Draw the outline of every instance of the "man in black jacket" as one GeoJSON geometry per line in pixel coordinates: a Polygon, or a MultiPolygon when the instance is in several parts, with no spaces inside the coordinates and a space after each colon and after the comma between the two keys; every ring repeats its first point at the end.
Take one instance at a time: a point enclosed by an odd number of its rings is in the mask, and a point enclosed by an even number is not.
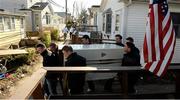
{"type": "MultiPolygon", "coordinates": [[[[57,66],[59,65],[57,60],[55,60],[56,58],[51,51],[47,50],[46,46],[43,44],[38,44],[36,47],[36,51],[41,54],[41,55],[43,58],[43,66],[46,67],[50,67],[57,66]]],[[[57,80],[57,75],[52,73],[47,73],[45,77],[45,81],[44,82],[43,87],[45,94],[45,96],[53,95],[57,94],[56,89],[56,84],[55,86],[53,85],[57,83],[55,83],[56,78],[57,80]]]]}
{"type": "Polygon", "coordinates": [[[115,35],[116,45],[118,45],[124,47],[124,44],[122,42],[122,36],[120,34],[116,34],[118,35],[115,35]]]}
{"type": "MultiPolygon", "coordinates": [[[[69,73],[68,76],[68,86],[70,90],[70,93],[73,94],[78,94],[82,93],[84,89],[85,77],[85,73],[69,73]]],[[[62,51],[64,55],[64,56],[66,59],[65,66],[86,66],[86,59],[83,57],[82,57],[76,53],[73,52],[73,48],[70,46],[64,46],[62,49],[62,51]]]]}
{"type": "MultiPolygon", "coordinates": [[[[122,66],[133,66],[131,67],[136,66],[140,66],[140,56],[138,52],[136,52],[135,47],[135,45],[133,43],[129,42],[128,41],[125,45],[124,49],[125,53],[122,60],[122,66]]],[[[139,78],[138,73],[134,72],[129,72],[128,75],[128,92],[131,93],[135,93],[136,91],[134,87],[138,79],[139,78]]]]}
{"type": "MultiPolygon", "coordinates": [[[[94,92],[95,90],[95,85],[94,81],[91,80],[87,81],[88,85],[87,93],[88,92],[94,92]]],[[[91,44],[91,40],[89,36],[88,35],[84,35],[82,38],[82,44],[86,45],[90,45],[91,44]]]]}
{"type": "MultiPolygon", "coordinates": [[[[63,66],[63,65],[64,59],[63,61],[64,57],[63,59],[63,54],[61,50],[58,50],[58,46],[54,43],[51,43],[49,47],[49,49],[52,53],[52,57],[51,57],[54,63],[53,65],[56,66],[63,66]]],[[[53,77],[49,80],[51,80],[51,84],[52,90],[54,94],[57,94],[57,90],[56,92],[57,88],[58,78],[61,86],[61,89],[63,89],[63,87],[62,83],[63,85],[62,81],[63,75],[60,73],[61,74],[57,73],[50,73],[53,77]]]]}
{"type": "MultiPolygon", "coordinates": [[[[129,42],[134,44],[135,45],[134,43],[134,39],[132,37],[128,37],[127,39],[126,37],[126,42],[129,42]]],[[[134,47],[135,52],[140,53],[139,49],[135,46],[135,48],[134,47]]]]}

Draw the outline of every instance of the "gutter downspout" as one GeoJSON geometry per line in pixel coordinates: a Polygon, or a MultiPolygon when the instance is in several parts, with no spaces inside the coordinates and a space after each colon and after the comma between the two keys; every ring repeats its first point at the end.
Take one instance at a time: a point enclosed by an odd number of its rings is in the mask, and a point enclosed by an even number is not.
{"type": "Polygon", "coordinates": [[[132,4],[132,0],[129,0],[128,4],[125,6],[127,7],[131,5],[132,4]]]}
{"type": "Polygon", "coordinates": [[[123,16],[122,20],[123,18],[122,22],[122,26],[123,24],[122,29],[123,29],[122,33],[123,39],[123,43],[125,43],[127,36],[128,32],[127,34],[127,28],[128,14],[128,10],[129,12],[128,7],[132,5],[132,0],[129,0],[127,4],[125,4],[125,6],[123,10],[123,16]]]}

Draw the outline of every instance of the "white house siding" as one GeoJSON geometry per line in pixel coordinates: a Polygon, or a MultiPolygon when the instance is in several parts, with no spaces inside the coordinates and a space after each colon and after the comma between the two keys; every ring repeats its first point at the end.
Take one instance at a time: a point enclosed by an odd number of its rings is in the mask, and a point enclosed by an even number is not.
{"type": "MultiPolygon", "coordinates": [[[[178,63],[180,63],[180,38],[178,39],[177,37],[176,41],[176,45],[175,52],[173,60],[173,62],[178,63]]],[[[176,12],[180,13],[180,4],[173,4],[169,6],[171,7],[170,8],[171,12],[176,12]]]]}
{"type": "Polygon", "coordinates": [[[51,12],[48,6],[43,10],[42,10],[41,14],[42,24],[42,28],[43,26],[47,26],[47,27],[50,26],[51,26],[52,20],[52,16],[51,16],[50,20],[51,18],[51,23],[48,25],[46,23],[46,12],[51,15],[53,14],[51,12]]]}
{"type": "MultiPolygon", "coordinates": [[[[21,31],[21,21],[20,23],[21,20],[19,19],[23,18],[24,20],[24,17],[18,17],[7,15],[3,15],[4,16],[10,17],[14,17],[15,19],[15,28],[13,31],[12,29],[7,31],[5,30],[4,32],[0,32],[0,49],[5,49],[9,47],[11,43],[12,44],[18,44],[20,40],[22,37],[23,33],[20,32],[24,30],[22,29],[21,31]]],[[[0,16],[3,16],[1,14],[0,16]]]]}
{"type": "MultiPolygon", "coordinates": [[[[130,36],[134,38],[135,39],[135,43],[137,47],[141,50],[142,48],[144,37],[146,25],[146,19],[148,11],[148,3],[136,3],[138,2],[134,3],[128,7],[128,14],[127,19],[128,17],[127,24],[127,29],[126,31],[127,35],[126,37],[130,36]]],[[[179,63],[180,59],[180,39],[177,39],[176,47],[175,52],[175,53],[172,63],[179,63]]],[[[170,7],[171,12],[180,12],[180,6],[178,5],[171,4],[170,7]]]]}
{"type": "Polygon", "coordinates": [[[146,24],[146,19],[148,12],[148,5],[149,4],[145,3],[137,4],[139,3],[135,3],[131,5],[127,8],[128,13],[127,11],[127,22],[126,33],[126,37],[129,37],[130,36],[134,38],[135,39],[135,43],[137,46],[137,47],[141,49],[143,44],[143,40],[145,32],[146,24]]]}
{"type": "Polygon", "coordinates": [[[103,13],[99,12],[97,14],[97,21],[98,31],[101,31],[102,33],[102,29],[103,25],[102,27],[103,22],[102,18],[103,20],[102,14],[103,13]]]}
{"type": "MultiPolygon", "coordinates": [[[[121,34],[119,30],[119,32],[115,32],[115,26],[116,14],[121,14],[121,11],[124,6],[124,3],[120,2],[118,1],[120,0],[107,0],[107,2],[102,12],[102,13],[108,9],[111,8],[112,12],[112,20],[111,29],[111,33],[110,38],[114,38],[114,35],[117,34],[121,34]]],[[[106,34],[105,31],[104,32],[102,28],[101,29],[102,29],[102,33],[105,34],[106,34]]],[[[120,19],[120,23],[122,20],[123,19],[120,19]]],[[[106,22],[106,18],[105,16],[105,20],[106,22]]],[[[102,19],[103,20],[103,16],[102,18],[101,16],[102,19]]],[[[104,26],[102,25],[101,26],[102,27],[104,26]]],[[[102,20],[102,22],[103,25],[103,22],[102,20]]],[[[121,16],[120,18],[122,18],[121,16]]]]}

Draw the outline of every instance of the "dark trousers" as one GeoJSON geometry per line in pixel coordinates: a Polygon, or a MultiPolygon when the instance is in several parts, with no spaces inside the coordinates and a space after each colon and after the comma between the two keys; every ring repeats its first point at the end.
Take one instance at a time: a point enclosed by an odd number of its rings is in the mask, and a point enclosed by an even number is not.
{"type": "Polygon", "coordinates": [[[88,88],[93,91],[95,91],[95,86],[94,81],[87,81],[88,85],[88,88]]]}
{"type": "Polygon", "coordinates": [[[70,39],[72,39],[72,32],[70,32],[70,39]]]}
{"type": "Polygon", "coordinates": [[[50,95],[56,95],[57,93],[57,85],[58,81],[57,78],[59,78],[60,86],[61,84],[61,89],[63,89],[62,76],[61,74],[60,76],[57,74],[47,74],[45,78],[44,85],[43,83],[44,95],[45,93],[49,96],[50,95]]]}
{"type": "Polygon", "coordinates": [[[114,81],[114,78],[110,78],[112,79],[108,79],[105,84],[104,86],[104,90],[110,90],[111,92],[112,88],[112,85],[114,81]]]}
{"type": "MultiPolygon", "coordinates": [[[[135,91],[135,85],[137,82],[139,78],[138,74],[136,73],[129,73],[128,76],[128,93],[134,93],[135,91]]],[[[122,82],[123,84],[122,79],[122,73],[118,73],[118,75],[122,89],[123,92],[124,90],[124,88],[122,82]]]]}

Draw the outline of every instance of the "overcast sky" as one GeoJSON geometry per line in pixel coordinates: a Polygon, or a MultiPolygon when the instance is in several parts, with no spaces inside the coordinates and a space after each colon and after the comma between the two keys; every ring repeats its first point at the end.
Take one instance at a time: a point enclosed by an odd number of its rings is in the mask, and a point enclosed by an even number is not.
{"type": "MultiPolygon", "coordinates": [[[[73,6],[74,2],[76,2],[79,8],[80,11],[81,8],[81,4],[82,6],[82,8],[89,8],[93,5],[100,5],[101,1],[102,0],[67,0],[68,2],[68,12],[71,12],[72,14],[73,10],[73,6]]],[[[61,7],[59,7],[52,5],[55,12],[62,12],[66,10],[61,7]]],[[[62,6],[65,7],[65,0],[53,0],[53,1],[62,6]]]]}

